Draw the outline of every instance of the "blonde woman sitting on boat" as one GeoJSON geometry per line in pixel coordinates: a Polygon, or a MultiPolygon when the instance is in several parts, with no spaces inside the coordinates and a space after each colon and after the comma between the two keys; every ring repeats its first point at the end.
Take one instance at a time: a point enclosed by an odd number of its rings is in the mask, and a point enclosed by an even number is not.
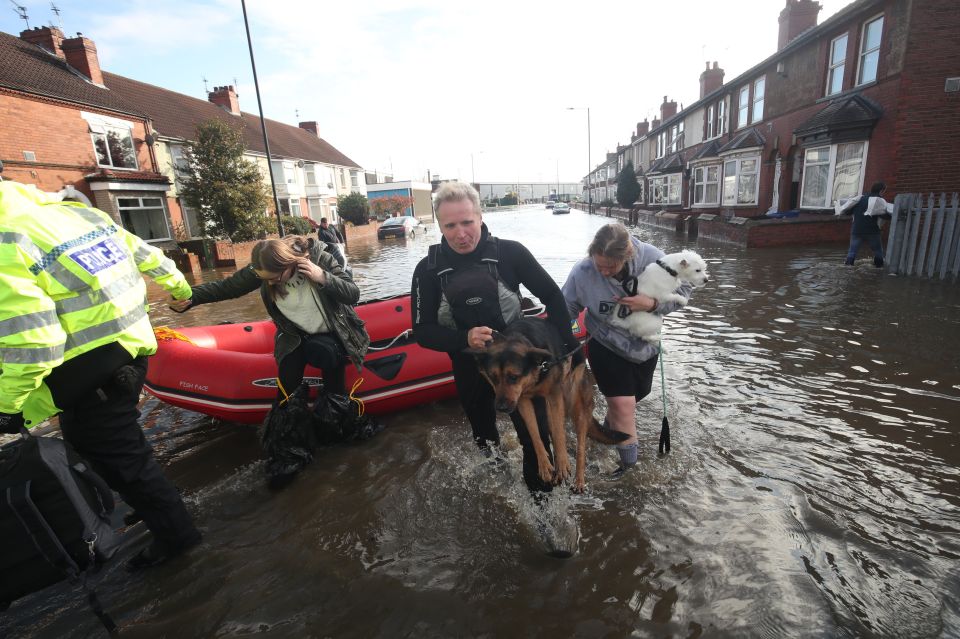
{"type": "Polygon", "coordinates": [[[225,279],[192,287],[192,298],[169,303],[172,310],[182,312],[193,306],[240,297],[259,288],[265,307],[277,328],[274,354],[278,364],[279,396],[294,392],[302,382],[305,369],[308,364],[322,370],[325,390],[332,393],[345,393],[344,371],[348,358],[360,371],[370,340],[363,323],[352,307],[359,301],[359,288],[331,254],[327,253],[316,239],[300,236],[288,236],[281,239],[269,239],[258,242],[251,251],[251,264],[225,279]]]}

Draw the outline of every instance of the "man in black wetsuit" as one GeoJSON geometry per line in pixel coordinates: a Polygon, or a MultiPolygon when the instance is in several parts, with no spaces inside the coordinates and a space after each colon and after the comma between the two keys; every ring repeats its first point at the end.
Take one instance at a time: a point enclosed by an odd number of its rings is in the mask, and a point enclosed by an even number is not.
{"type": "MultiPolygon", "coordinates": [[[[462,352],[468,348],[480,348],[493,339],[493,330],[502,330],[511,322],[521,317],[520,284],[526,286],[546,307],[549,322],[558,327],[568,352],[579,346],[571,331],[571,322],[563,296],[558,286],[523,245],[517,242],[493,237],[483,223],[478,192],[468,184],[451,182],[442,184],[435,197],[437,216],[443,238],[416,267],[412,280],[411,305],[415,340],[423,347],[448,353],[452,361],[455,383],[464,410],[471,424],[475,441],[486,454],[491,454],[490,445],[499,445],[493,389],[482,377],[473,356],[462,352]]],[[[551,487],[539,478],[535,451],[522,418],[515,412],[510,415],[523,448],[523,473],[528,487],[534,491],[549,491],[551,487]]],[[[549,434],[543,401],[534,401],[541,437],[549,451],[549,434]]],[[[582,351],[576,351],[572,363],[576,366],[583,361],[582,351]]]]}

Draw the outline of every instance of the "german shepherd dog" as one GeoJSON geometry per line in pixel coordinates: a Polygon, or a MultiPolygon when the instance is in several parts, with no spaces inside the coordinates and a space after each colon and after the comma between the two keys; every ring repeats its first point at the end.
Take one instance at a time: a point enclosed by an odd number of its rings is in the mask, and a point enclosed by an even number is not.
{"type": "Polygon", "coordinates": [[[585,489],[586,436],[605,444],[615,444],[628,438],[627,434],[602,428],[593,415],[595,398],[593,386],[585,376],[586,364],[573,367],[557,328],[539,318],[522,318],[510,324],[502,333],[494,332],[494,339],[481,349],[467,349],[475,357],[482,374],[495,390],[495,406],[498,411],[510,413],[517,409],[526,425],[536,453],[539,476],[545,482],[557,485],[569,479],[570,466],[566,445],[565,418],[568,413],[574,425],[577,438],[575,492],[581,492],[585,489]],[[555,461],[554,467],[541,439],[532,399],[544,396],[555,461]]]}

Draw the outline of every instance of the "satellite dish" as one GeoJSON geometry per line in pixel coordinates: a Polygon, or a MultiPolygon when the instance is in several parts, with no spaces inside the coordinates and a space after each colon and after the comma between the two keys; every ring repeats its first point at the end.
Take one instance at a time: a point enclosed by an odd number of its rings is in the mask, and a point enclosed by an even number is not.
{"type": "Polygon", "coordinates": [[[302,160],[298,160],[297,162],[297,166],[298,168],[302,168],[305,166],[305,162],[302,160]]]}

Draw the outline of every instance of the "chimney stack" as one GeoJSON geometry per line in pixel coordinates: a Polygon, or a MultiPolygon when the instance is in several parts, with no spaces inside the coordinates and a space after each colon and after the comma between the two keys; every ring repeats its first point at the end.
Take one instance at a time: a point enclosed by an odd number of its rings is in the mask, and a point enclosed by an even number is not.
{"type": "Polygon", "coordinates": [[[712,69],[709,62],[706,63],[706,69],[700,74],[700,100],[723,85],[724,70],[718,67],[718,63],[714,60],[712,69]]]}
{"type": "Polygon", "coordinates": [[[20,38],[27,42],[41,47],[53,54],[59,58],[64,59],[64,53],[61,47],[64,37],[63,33],[58,27],[50,27],[44,26],[26,30],[20,33],[20,38]]]}
{"type": "Polygon", "coordinates": [[[657,118],[654,118],[651,123],[650,126],[650,130],[655,130],[659,128],[661,124],[661,120],[657,118]]]}
{"type": "Polygon", "coordinates": [[[822,7],[819,3],[812,0],[786,0],[785,8],[780,12],[779,21],[778,51],[782,49],[791,41],[809,28],[816,26],[818,14],[822,7]]]}
{"type": "Polygon", "coordinates": [[[318,123],[315,121],[305,121],[299,123],[299,128],[303,129],[309,132],[318,137],[319,137],[318,128],[318,123]]]}
{"type": "Polygon", "coordinates": [[[78,33],[76,37],[62,40],[61,47],[67,63],[93,83],[102,86],[104,85],[103,78],[99,64],[97,50],[94,42],[78,33]]]}
{"type": "Polygon", "coordinates": [[[236,116],[240,115],[238,96],[232,84],[223,86],[215,87],[213,91],[208,94],[208,100],[213,103],[219,106],[231,114],[236,116]]]}
{"type": "Polygon", "coordinates": [[[677,105],[676,101],[668,101],[665,94],[663,103],[661,105],[661,120],[665,122],[665,121],[677,114],[677,105]]]}
{"type": "Polygon", "coordinates": [[[638,122],[636,129],[636,136],[641,137],[647,134],[650,126],[646,118],[643,122],[638,122]]]}

